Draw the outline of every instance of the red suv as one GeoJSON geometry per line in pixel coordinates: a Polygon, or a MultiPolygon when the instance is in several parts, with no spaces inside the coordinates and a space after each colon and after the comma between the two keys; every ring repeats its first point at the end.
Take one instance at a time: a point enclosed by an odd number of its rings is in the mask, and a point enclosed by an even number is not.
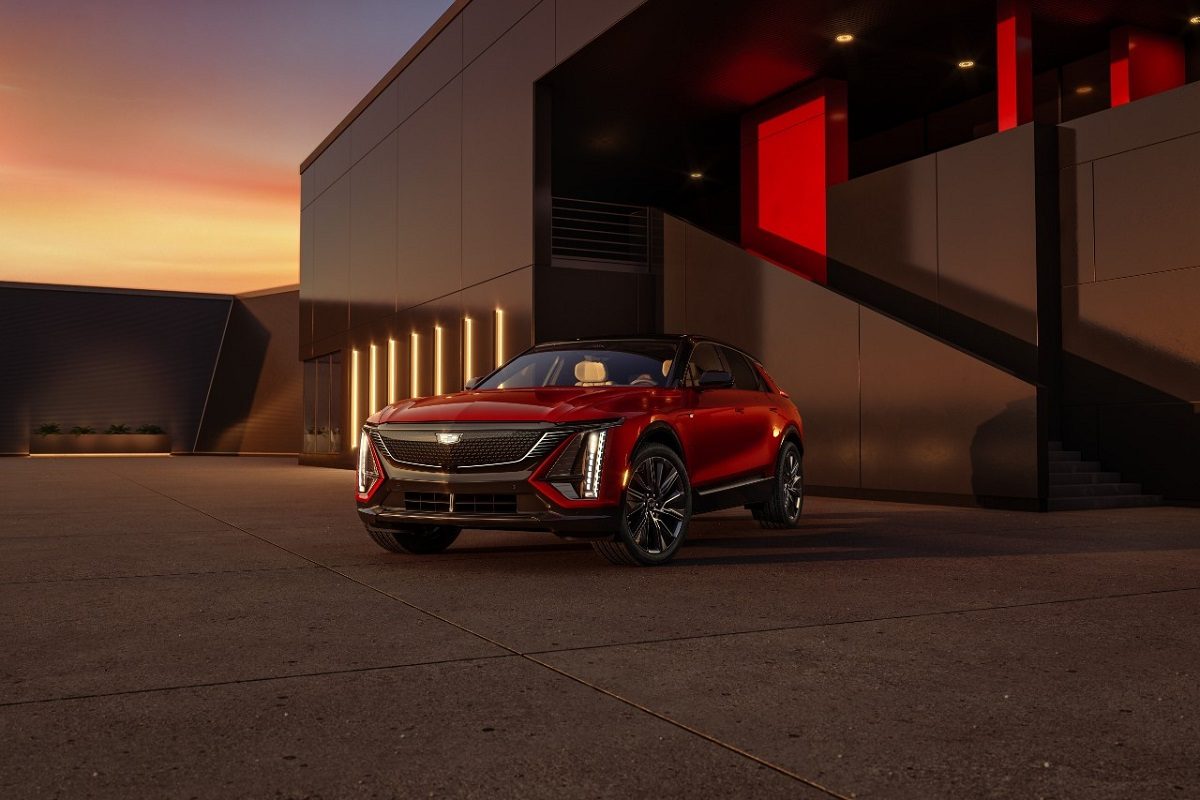
{"type": "Polygon", "coordinates": [[[684,540],[692,514],[740,506],[750,509],[764,527],[794,527],[803,507],[803,426],[797,408],[754,358],[734,347],[697,335],[590,339],[537,345],[458,393],[403,401],[374,414],[363,428],[359,448],[357,510],[374,542],[393,552],[432,554],[450,547],[462,529],[546,530],[565,537],[590,539],[595,549],[615,564],[656,565],[670,561],[684,540]]]}

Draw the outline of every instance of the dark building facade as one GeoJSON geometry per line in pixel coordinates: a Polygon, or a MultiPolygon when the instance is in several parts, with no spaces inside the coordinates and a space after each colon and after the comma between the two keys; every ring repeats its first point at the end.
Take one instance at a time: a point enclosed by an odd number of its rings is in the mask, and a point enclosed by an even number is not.
{"type": "Polygon", "coordinates": [[[298,289],[291,287],[235,296],[0,283],[0,355],[5,366],[0,388],[0,454],[27,455],[38,427],[53,424],[66,433],[76,426],[103,432],[112,424],[134,429],[151,425],[166,431],[171,453],[251,453],[294,454],[300,452],[302,371],[296,360],[298,289]]]}
{"type": "Polygon", "coordinates": [[[456,3],[302,165],[300,355],[305,362],[305,463],[350,465],[360,421],[393,399],[452,391],[538,340],[616,332],[692,331],[726,339],[759,355],[798,403],[807,420],[807,480],[822,491],[1046,508],[1076,507],[1103,491],[1141,503],[1143,491],[1177,501],[1200,501],[1200,325],[1192,312],[1200,291],[1200,20],[1185,2],[1073,4],[1016,1],[952,3],[688,2],[675,0],[473,0],[456,3]]]}

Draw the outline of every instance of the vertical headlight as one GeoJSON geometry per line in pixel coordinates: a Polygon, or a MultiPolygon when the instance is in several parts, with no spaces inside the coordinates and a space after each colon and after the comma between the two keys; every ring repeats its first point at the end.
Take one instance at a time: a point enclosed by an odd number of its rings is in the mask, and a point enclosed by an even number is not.
{"type": "Polygon", "coordinates": [[[365,429],[361,434],[358,451],[357,486],[359,499],[366,500],[381,481],[382,476],[375,452],[367,433],[365,429]]]}
{"type": "Polygon", "coordinates": [[[599,496],[600,481],[602,473],[604,449],[608,430],[602,429],[590,431],[584,434],[584,477],[581,495],[585,498],[593,499],[599,496]]]}

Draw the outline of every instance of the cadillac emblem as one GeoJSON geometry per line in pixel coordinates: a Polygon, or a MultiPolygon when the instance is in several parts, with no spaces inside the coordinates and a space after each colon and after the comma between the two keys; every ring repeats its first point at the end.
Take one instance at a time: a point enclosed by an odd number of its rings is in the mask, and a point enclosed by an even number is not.
{"type": "Polygon", "coordinates": [[[442,445],[452,445],[457,444],[462,440],[462,433],[450,433],[440,432],[436,434],[436,441],[442,445]]]}

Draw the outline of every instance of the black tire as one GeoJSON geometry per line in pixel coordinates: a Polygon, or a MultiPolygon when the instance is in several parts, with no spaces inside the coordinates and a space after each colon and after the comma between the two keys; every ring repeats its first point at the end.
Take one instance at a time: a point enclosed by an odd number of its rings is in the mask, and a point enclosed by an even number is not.
{"type": "Polygon", "coordinates": [[[766,502],[752,507],[752,513],[762,528],[773,529],[789,529],[797,526],[802,513],[804,497],[804,487],[802,454],[795,442],[788,440],[781,446],[777,459],[774,481],[770,498],[766,502]]]}
{"type": "Polygon", "coordinates": [[[614,564],[638,566],[659,566],[672,559],[686,537],[692,509],[691,489],[685,465],[676,453],[665,445],[649,444],[638,449],[631,462],[629,483],[622,497],[620,528],[614,540],[593,541],[593,549],[614,564]]]}
{"type": "Polygon", "coordinates": [[[391,552],[417,555],[434,554],[442,552],[451,546],[461,532],[460,528],[448,526],[422,526],[404,530],[367,529],[372,540],[381,547],[391,552]]]}

